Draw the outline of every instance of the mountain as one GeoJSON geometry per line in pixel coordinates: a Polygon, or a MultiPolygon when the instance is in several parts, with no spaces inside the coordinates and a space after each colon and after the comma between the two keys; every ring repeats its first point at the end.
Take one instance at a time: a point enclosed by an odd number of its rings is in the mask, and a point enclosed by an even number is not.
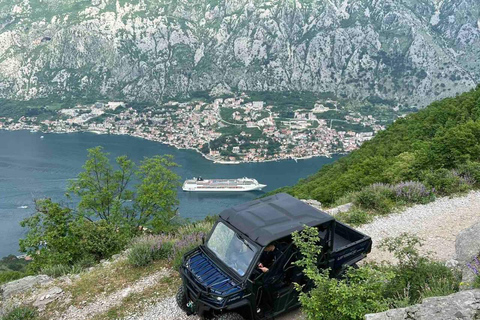
{"type": "Polygon", "coordinates": [[[357,150],[329,165],[324,166],[315,174],[293,186],[281,189],[301,199],[315,199],[327,205],[331,204],[340,198],[375,183],[395,184],[404,181],[421,181],[427,186],[434,188],[437,194],[448,195],[462,190],[455,184],[461,184],[480,187],[480,84],[476,89],[453,98],[449,98],[435,102],[424,109],[396,121],[385,130],[379,133],[371,140],[365,143],[357,150]]]}
{"type": "Polygon", "coordinates": [[[0,2],[0,98],[18,100],[45,98],[53,99],[108,98],[151,102],[177,97],[185,97],[197,92],[213,91],[219,94],[231,91],[304,91],[318,93],[329,92],[346,99],[376,101],[390,101],[395,103],[423,106],[436,99],[453,95],[474,87],[480,81],[480,3],[476,0],[240,0],[231,1],[209,0],[90,0],[11,0],[0,2]]]}

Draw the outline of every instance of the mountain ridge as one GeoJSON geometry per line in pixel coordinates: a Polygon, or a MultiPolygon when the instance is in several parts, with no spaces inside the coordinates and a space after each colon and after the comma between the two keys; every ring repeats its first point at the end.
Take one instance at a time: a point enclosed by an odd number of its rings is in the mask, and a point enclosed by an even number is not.
{"type": "Polygon", "coordinates": [[[351,100],[382,99],[397,103],[423,106],[436,99],[453,95],[474,87],[480,80],[479,54],[480,50],[480,5],[473,0],[419,1],[408,0],[397,2],[384,0],[334,1],[246,1],[153,1],[149,0],[129,1],[96,0],[79,2],[63,1],[16,0],[12,3],[0,3],[0,98],[22,100],[41,98],[63,99],[93,97],[155,102],[190,95],[195,92],[216,89],[238,91],[306,91],[318,93],[330,92],[351,100]]]}

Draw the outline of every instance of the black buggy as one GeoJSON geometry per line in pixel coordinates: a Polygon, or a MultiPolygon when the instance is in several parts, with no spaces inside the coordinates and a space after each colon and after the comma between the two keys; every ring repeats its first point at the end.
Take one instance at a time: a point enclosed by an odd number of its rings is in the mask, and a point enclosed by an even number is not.
{"type": "Polygon", "coordinates": [[[330,268],[332,277],[340,277],[348,266],[353,266],[370,252],[372,243],[369,237],[337,221],[333,217],[302,202],[289,195],[283,193],[239,205],[221,212],[209,235],[202,245],[185,254],[180,271],[183,282],[177,293],[177,302],[182,309],[189,314],[197,314],[204,317],[224,320],[251,319],[273,319],[279,315],[299,307],[298,294],[292,283],[304,284],[307,291],[312,285],[303,274],[301,269],[294,264],[301,256],[293,244],[291,234],[295,231],[303,229],[305,225],[317,228],[321,239],[322,252],[318,261],[319,268],[330,268]],[[258,265],[269,268],[262,271],[258,265]],[[263,261],[269,253],[269,261],[263,261]]]}

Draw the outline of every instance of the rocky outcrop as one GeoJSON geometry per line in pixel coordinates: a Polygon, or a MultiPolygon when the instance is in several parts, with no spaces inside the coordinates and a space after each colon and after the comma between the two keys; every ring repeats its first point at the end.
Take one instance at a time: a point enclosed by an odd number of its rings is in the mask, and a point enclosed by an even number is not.
{"type": "Polygon", "coordinates": [[[6,300],[15,295],[24,293],[38,285],[46,284],[52,281],[51,277],[44,275],[39,275],[37,276],[30,276],[14,281],[5,284],[0,287],[0,292],[2,300],[6,300]]]}
{"type": "Polygon", "coordinates": [[[332,215],[335,215],[339,213],[343,213],[347,212],[353,207],[353,203],[347,203],[334,208],[328,209],[327,208],[326,212],[332,215]]]}
{"type": "Polygon", "coordinates": [[[463,291],[449,296],[424,299],[423,303],[406,308],[390,310],[382,313],[366,315],[365,320],[412,320],[451,320],[455,319],[472,320],[476,320],[480,319],[480,290],[471,290],[469,291],[463,291]]]}
{"type": "Polygon", "coordinates": [[[394,1],[390,0],[274,1],[253,0],[223,1],[188,0],[168,1],[143,0],[132,2],[108,0],[77,1],[73,0],[43,0],[40,5],[36,0],[6,1],[0,4],[0,98],[17,99],[51,98],[97,99],[103,97],[131,100],[156,101],[200,91],[308,91],[316,93],[332,93],[341,98],[423,105],[446,96],[452,96],[474,86],[480,79],[480,24],[478,20],[480,4],[477,0],[416,0],[394,1]]]}
{"type": "Polygon", "coordinates": [[[50,288],[39,294],[38,294],[36,299],[33,303],[33,306],[37,308],[41,311],[45,309],[48,304],[62,297],[64,291],[60,288],[55,286],[55,287],[50,288]]]}
{"type": "Polygon", "coordinates": [[[480,275],[480,223],[478,223],[463,231],[457,236],[455,245],[456,251],[456,259],[457,265],[462,271],[462,282],[467,283],[472,283],[477,275],[480,275]]]}

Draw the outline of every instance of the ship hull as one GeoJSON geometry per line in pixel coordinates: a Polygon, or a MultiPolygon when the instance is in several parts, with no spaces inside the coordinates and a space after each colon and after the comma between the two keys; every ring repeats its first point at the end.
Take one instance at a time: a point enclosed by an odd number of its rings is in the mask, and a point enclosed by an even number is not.
{"type": "Polygon", "coordinates": [[[259,185],[246,186],[236,187],[217,187],[195,186],[184,186],[183,185],[182,190],[186,192],[240,192],[257,191],[261,191],[267,185],[263,185],[259,184],[259,185]]]}

